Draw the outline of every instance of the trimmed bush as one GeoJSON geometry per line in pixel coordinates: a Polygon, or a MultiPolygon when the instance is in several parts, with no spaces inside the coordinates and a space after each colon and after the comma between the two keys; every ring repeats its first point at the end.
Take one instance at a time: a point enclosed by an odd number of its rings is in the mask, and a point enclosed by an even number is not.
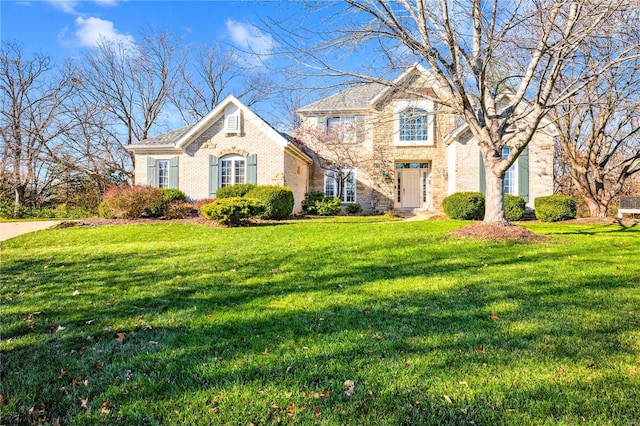
{"type": "Polygon", "coordinates": [[[318,215],[325,216],[333,216],[338,215],[341,211],[342,207],[341,200],[336,197],[326,197],[321,201],[317,201],[315,205],[316,209],[318,215]]]}
{"type": "Polygon", "coordinates": [[[162,193],[159,189],[148,186],[114,186],[105,192],[103,199],[114,218],[138,218],[150,215],[150,210],[159,208],[157,207],[162,204],[162,193]]]}
{"type": "Polygon", "coordinates": [[[346,212],[349,214],[358,214],[362,213],[362,208],[360,204],[358,203],[352,203],[346,205],[346,212]]]}
{"type": "Polygon", "coordinates": [[[525,199],[521,197],[508,194],[504,194],[504,204],[505,216],[507,220],[512,221],[518,221],[522,219],[526,211],[526,204],[525,199]]]}
{"type": "Polygon", "coordinates": [[[114,218],[114,217],[106,203],[103,201],[99,203],[98,210],[99,217],[107,219],[111,219],[114,218]]]}
{"type": "Polygon", "coordinates": [[[193,205],[184,201],[175,200],[170,202],[165,206],[164,211],[164,216],[168,219],[182,219],[194,216],[195,211],[193,205]]]}
{"type": "Polygon", "coordinates": [[[301,208],[303,212],[312,215],[316,215],[317,213],[316,203],[325,199],[325,194],[321,191],[313,191],[305,194],[304,199],[301,204],[301,208]]]}
{"type": "Polygon", "coordinates": [[[169,203],[176,201],[184,203],[186,202],[186,195],[181,190],[174,188],[160,188],[162,195],[162,199],[160,204],[151,206],[148,209],[148,215],[154,217],[159,217],[166,216],[166,208],[169,203]]]}
{"type": "Polygon", "coordinates": [[[485,212],[485,202],[483,194],[478,192],[460,192],[449,195],[444,199],[442,205],[444,211],[447,216],[452,219],[473,220],[482,220],[485,212]]]}
{"type": "Polygon", "coordinates": [[[248,198],[256,199],[262,202],[264,206],[264,210],[260,217],[261,219],[279,220],[285,219],[291,216],[293,210],[294,200],[293,193],[291,189],[287,187],[261,185],[255,187],[244,195],[248,198]]]}
{"type": "Polygon", "coordinates": [[[535,209],[535,214],[537,219],[544,222],[555,222],[570,219],[574,219],[576,216],[576,202],[574,198],[566,195],[553,195],[551,196],[539,197],[534,200],[535,209]]]}
{"type": "Polygon", "coordinates": [[[239,184],[227,186],[218,189],[216,193],[216,199],[235,197],[242,197],[246,195],[246,194],[257,186],[254,184],[250,184],[247,183],[243,184],[239,184]]]}
{"type": "Polygon", "coordinates": [[[217,199],[213,203],[202,205],[201,212],[205,218],[216,221],[221,224],[231,226],[238,225],[244,220],[258,215],[262,213],[264,209],[263,204],[258,200],[248,198],[234,197],[217,199]]]}

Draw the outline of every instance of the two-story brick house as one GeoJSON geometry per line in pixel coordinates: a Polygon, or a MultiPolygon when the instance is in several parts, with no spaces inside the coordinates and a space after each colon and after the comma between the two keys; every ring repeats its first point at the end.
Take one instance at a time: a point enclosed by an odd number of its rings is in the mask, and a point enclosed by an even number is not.
{"type": "MultiPolygon", "coordinates": [[[[303,145],[315,160],[310,171],[310,189],[341,196],[344,203],[357,202],[366,210],[401,210],[418,209],[438,212],[441,208],[442,201],[448,194],[464,191],[484,191],[484,171],[478,146],[465,124],[437,101],[444,96],[431,74],[419,64],[408,69],[390,85],[371,83],[356,86],[298,109],[305,131],[298,133],[303,145]],[[350,175],[336,180],[336,171],[332,169],[330,157],[336,150],[322,150],[323,141],[312,140],[317,133],[330,133],[338,124],[358,129],[343,143],[355,145],[364,154],[353,168],[342,167],[342,172],[350,175]],[[317,129],[315,134],[307,129],[317,129]],[[323,155],[329,157],[322,162],[323,155]]],[[[531,208],[535,197],[553,194],[553,135],[540,130],[505,176],[504,193],[523,196],[531,208]]],[[[505,146],[504,154],[510,149],[505,146]]]]}

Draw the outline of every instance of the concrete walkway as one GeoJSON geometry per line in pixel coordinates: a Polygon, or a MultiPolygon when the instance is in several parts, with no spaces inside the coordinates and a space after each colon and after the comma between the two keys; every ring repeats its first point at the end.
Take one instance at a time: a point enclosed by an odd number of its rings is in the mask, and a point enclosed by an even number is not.
{"type": "Polygon", "coordinates": [[[62,221],[32,221],[28,222],[10,222],[0,223],[0,241],[4,241],[17,236],[27,233],[47,229],[62,223],[62,221]]]}

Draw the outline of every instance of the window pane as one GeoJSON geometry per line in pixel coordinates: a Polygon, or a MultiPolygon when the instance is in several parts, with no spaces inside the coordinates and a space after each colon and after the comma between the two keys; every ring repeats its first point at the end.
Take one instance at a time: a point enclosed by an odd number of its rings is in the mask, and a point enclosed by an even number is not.
{"type": "Polygon", "coordinates": [[[220,166],[220,187],[224,187],[232,184],[232,160],[222,160],[220,166]]]}
{"type": "Polygon", "coordinates": [[[356,184],[355,173],[351,170],[345,180],[345,185],[343,193],[343,202],[350,203],[355,202],[356,190],[356,184]]]}
{"type": "Polygon", "coordinates": [[[325,176],[325,196],[335,196],[337,187],[337,183],[335,177],[335,172],[331,171],[326,171],[325,176]]]}
{"type": "Polygon", "coordinates": [[[404,111],[400,114],[400,124],[399,126],[400,130],[399,141],[428,141],[428,118],[425,110],[417,108],[411,108],[404,111]]]}
{"type": "Polygon", "coordinates": [[[169,179],[168,175],[169,171],[169,161],[158,161],[157,165],[158,185],[157,183],[158,188],[168,188],[169,179]]]}
{"type": "MultiPolygon", "coordinates": [[[[512,165],[506,172],[504,177],[503,186],[503,193],[508,194],[515,195],[515,165],[512,165]]],[[[502,147],[502,158],[507,158],[511,151],[511,148],[507,147],[502,147]]]]}
{"type": "Polygon", "coordinates": [[[245,161],[243,160],[235,160],[235,165],[234,184],[240,184],[245,183],[245,161]]]}

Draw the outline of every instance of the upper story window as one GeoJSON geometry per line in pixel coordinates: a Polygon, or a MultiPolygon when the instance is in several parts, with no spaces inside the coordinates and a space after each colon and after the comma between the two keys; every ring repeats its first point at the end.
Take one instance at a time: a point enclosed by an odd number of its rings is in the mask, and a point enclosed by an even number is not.
{"type": "Polygon", "coordinates": [[[246,175],[246,158],[236,155],[221,157],[220,164],[220,171],[219,176],[220,180],[219,185],[221,188],[226,186],[245,183],[246,175]]]}
{"type": "Polygon", "coordinates": [[[157,163],[157,188],[169,188],[169,160],[159,160],[157,163]]]}
{"type": "Polygon", "coordinates": [[[355,142],[357,139],[357,121],[355,116],[336,116],[334,117],[328,117],[326,120],[325,131],[327,135],[333,136],[344,142],[355,142]]]}
{"type": "Polygon", "coordinates": [[[433,115],[429,112],[433,110],[433,102],[428,100],[416,100],[412,101],[397,101],[394,106],[395,115],[394,124],[394,144],[397,146],[422,146],[434,144],[433,115]]]}
{"type": "Polygon", "coordinates": [[[400,113],[399,121],[400,120],[399,126],[400,130],[399,139],[401,142],[408,141],[428,141],[429,119],[426,113],[426,111],[420,108],[409,108],[400,113]]]}

